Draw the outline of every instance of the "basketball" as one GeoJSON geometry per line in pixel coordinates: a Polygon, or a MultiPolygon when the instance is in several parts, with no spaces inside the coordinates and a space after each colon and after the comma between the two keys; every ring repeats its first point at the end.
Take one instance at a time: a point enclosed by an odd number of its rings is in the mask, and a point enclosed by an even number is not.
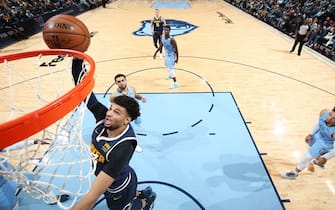
{"type": "Polygon", "coordinates": [[[50,49],[69,49],[84,52],[88,49],[90,42],[90,33],[85,24],[80,20],[73,16],[64,14],[60,14],[52,17],[45,22],[42,32],[44,41],[50,49]]]}

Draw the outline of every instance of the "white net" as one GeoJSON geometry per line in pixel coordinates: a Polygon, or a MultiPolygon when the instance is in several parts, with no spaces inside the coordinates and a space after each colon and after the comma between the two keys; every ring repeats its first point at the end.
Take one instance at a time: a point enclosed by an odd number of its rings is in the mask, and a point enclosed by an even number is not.
{"type": "MultiPolygon", "coordinates": [[[[0,152],[0,175],[6,179],[11,180],[19,184],[21,188],[33,198],[38,199],[42,199],[46,204],[57,203],[61,209],[67,209],[71,208],[78,198],[89,190],[95,169],[95,162],[88,145],[84,140],[82,136],[82,126],[86,105],[82,99],[71,111],[45,128],[17,143],[4,148],[0,152]],[[62,196],[57,195],[68,195],[70,199],[61,203],[62,196]]],[[[72,61],[72,56],[66,55],[41,55],[22,59],[18,58],[12,61],[5,61],[1,64],[0,69],[1,86],[0,89],[0,111],[1,109],[0,125],[13,120],[51,104],[57,99],[61,99],[70,90],[74,88],[71,71],[72,61]]],[[[28,125],[27,130],[34,129],[28,126],[38,127],[40,122],[38,116],[32,115],[32,119],[28,119],[21,123],[28,125]]],[[[56,109],[57,112],[63,112],[62,103],[58,106],[49,106],[52,110],[56,109]]],[[[0,137],[2,142],[11,141],[7,137],[0,132],[0,137]]],[[[86,60],[84,63],[88,70],[90,70],[90,64],[86,60]]],[[[25,132],[23,128],[16,133],[25,132]]]]}

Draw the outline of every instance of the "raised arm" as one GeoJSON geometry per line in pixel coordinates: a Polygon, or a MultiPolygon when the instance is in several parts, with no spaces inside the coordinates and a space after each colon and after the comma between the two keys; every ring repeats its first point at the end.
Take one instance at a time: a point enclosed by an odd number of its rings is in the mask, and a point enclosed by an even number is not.
{"type": "MultiPolygon", "coordinates": [[[[89,97],[87,104],[88,109],[90,110],[95,117],[96,121],[99,121],[105,118],[105,114],[107,111],[108,110],[107,107],[100,103],[97,99],[94,93],[95,92],[92,92],[89,97]]],[[[82,59],[74,58],[73,57],[72,64],[72,74],[75,85],[77,85],[85,75],[86,70],[87,71],[85,67],[82,59]]]]}
{"type": "Polygon", "coordinates": [[[134,87],[130,87],[133,89],[135,95],[135,99],[142,101],[144,103],[148,102],[147,101],[147,99],[139,94],[140,93],[137,93],[135,88],[134,87]]]}

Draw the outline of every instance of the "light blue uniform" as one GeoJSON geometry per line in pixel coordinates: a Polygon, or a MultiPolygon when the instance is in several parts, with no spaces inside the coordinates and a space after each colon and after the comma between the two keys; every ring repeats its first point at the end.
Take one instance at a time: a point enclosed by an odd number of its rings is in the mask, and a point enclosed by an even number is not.
{"type": "MultiPolygon", "coordinates": [[[[175,65],[176,55],[174,46],[171,43],[171,37],[170,37],[167,39],[166,40],[163,34],[162,39],[162,43],[165,49],[165,64],[169,70],[170,71],[172,71],[174,69],[175,65]]],[[[176,75],[169,75],[174,77],[176,75]]]]}
{"type": "MultiPolygon", "coordinates": [[[[11,181],[6,180],[3,176],[0,176],[0,209],[3,210],[12,210],[17,209],[17,203],[16,190],[18,186],[17,184],[11,181]]],[[[5,163],[5,168],[7,163],[5,163]]]]}
{"type": "MultiPolygon", "coordinates": [[[[134,98],[135,98],[135,93],[133,89],[134,88],[132,88],[128,86],[127,87],[127,94],[128,92],[127,96],[134,98]]],[[[141,118],[142,117],[139,117],[134,121],[136,125],[140,125],[142,121],[141,118]]],[[[117,88],[114,92],[114,95],[117,96],[123,95],[122,93],[118,91],[118,90],[117,88]]]]}
{"type": "Polygon", "coordinates": [[[325,112],[319,119],[319,128],[315,134],[313,134],[312,139],[310,146],[311,146],[309,150],[310,154],[314,157],[318,157],[328,152],[332,149],[334,144],[334,140],[332,136],[335,132],[335,126],[327,126],[325,122],[326,119],[329,114],[329,112],[325,112]]]}

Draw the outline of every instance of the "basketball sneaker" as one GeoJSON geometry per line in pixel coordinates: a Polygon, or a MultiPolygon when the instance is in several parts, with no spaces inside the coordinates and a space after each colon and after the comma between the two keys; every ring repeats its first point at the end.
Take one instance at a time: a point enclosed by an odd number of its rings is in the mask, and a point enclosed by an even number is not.
{"type": "Polygon", "coordinates": [[[292,171],[286,172],[281,173],[281,176],[286,179],[292,179],[290,180],[296,179],[297,176],[298,178],[298,173],[293,170],[292,171]]]}
{"type": "Polygon", "coordinates": [[[174,89],[179,87],[179,86],[178,82],[174,82],[174,83],[170,85],[169,89],[174,89]]]}
{"type": "Polygon", "coordinates": [[[49,193],[48,195],[43,198],[43,200],[46,204],[50,205],[54,205],[57,204],[58,200],[62,203],[70,199],[70,195],[66,194],[62,194],[54,196],[53,193],[49,193]]]}
{"type": "Polygon", "coordinates": [[[143,190],[139,191],[139,193],[140,193],[138,197],[141,199],[145,199],[146,201],[146,206],[142,209],[147,210],[152,210],[154,206],[154,202],[156,198],[156,196],[157,196],[155,192],[153,192],[151,187],[149,186],[147,187],[143,190]]]}
{"type": "Polygon", "coordinates": [[[152,192],[150,196],[147,198],[146,199],[146,206],[142,209],[145,210],[152,210],[154,207],[154,202],[156,198],[156,196],[157,196],[155,192],[152,192]]]}
{"type": "Polygon", "coordinates": [[[152,195],[152,190],[151,186],[147,186],[146,188],[138,192],[140,193],[138,197],[141,199],[145,199],[149,197],[150,197],[151,193],[152,195]]]}

